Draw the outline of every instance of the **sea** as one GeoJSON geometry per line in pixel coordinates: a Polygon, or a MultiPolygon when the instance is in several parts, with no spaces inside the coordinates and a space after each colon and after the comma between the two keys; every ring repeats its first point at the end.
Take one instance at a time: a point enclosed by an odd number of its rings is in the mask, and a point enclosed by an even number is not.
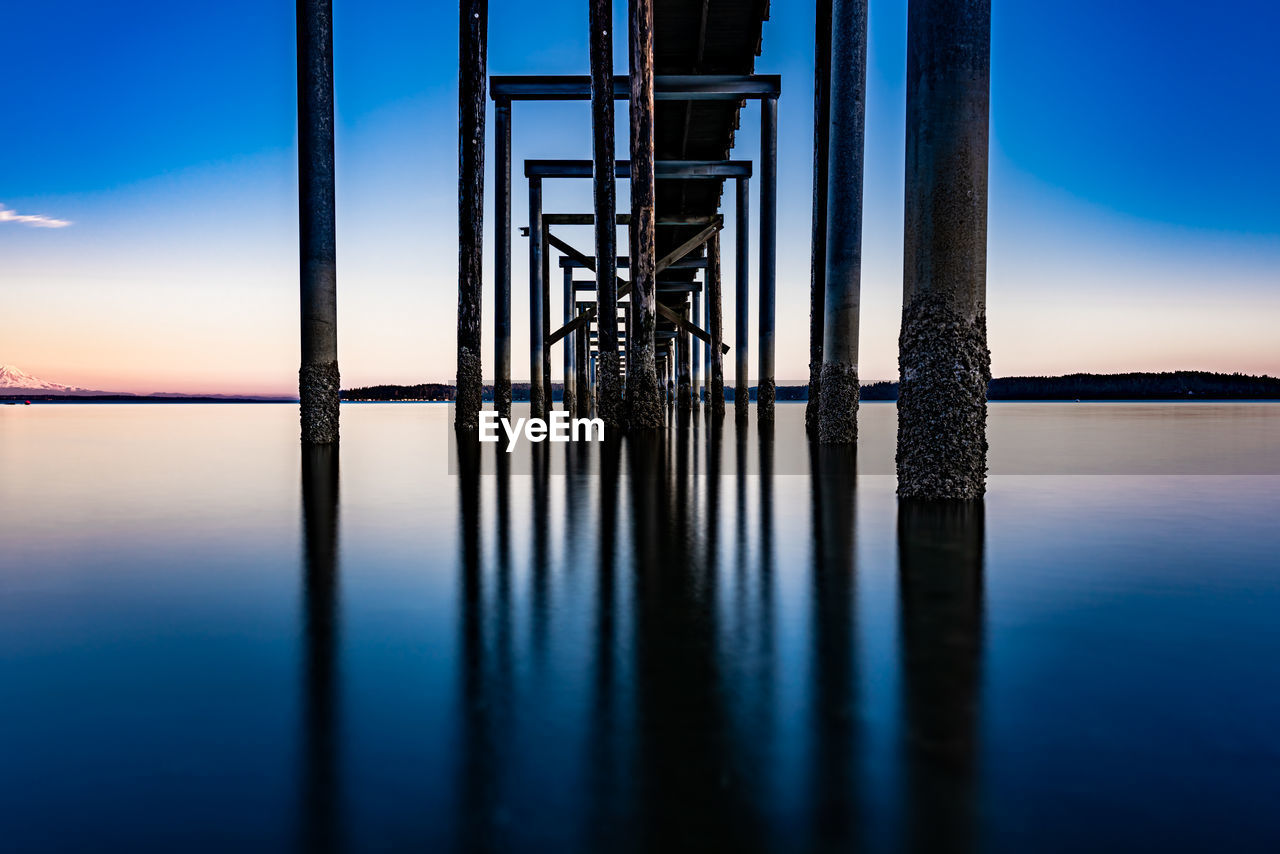
{"type": "Polygon", "coordinates": [[[895,404],[863,403],[858,448],[816,447],[805,438],[803,404],[779,404],[774,426],[711,422],[703,409],[654,436],[518,448],[453,442],[447,404],[344,404],[338,447],[301,448],[296,404],[71,404],[0,407],[0,851],[874,852],[1280,851],[1280,402],[992,402],[987,497],[979,502],[901,502],[894,493],[895,404]]]}

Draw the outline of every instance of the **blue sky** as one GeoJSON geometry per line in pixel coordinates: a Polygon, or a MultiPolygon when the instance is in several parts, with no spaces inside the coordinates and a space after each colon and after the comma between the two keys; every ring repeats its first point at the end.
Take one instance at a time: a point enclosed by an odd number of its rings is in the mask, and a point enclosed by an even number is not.
{"type": "MultiPolygon", "coordinates": [[[[112,4],[14,4],[0,35],[8,82],[0,91],[0,225],[0,360],[46,378],[90,387],[140,391],[286,391],[294,387],[297,363],[295,82],[293,4],[234,1],[202,6],[133,0],[112,4]],[[72,224],[50,229],[20,216],[44,216],[72,224]]],[[[1271,42],[1280,26],[1280,8],[1257,0],[1204,4],[1044,0],[1033,4],[994,0],[988,314],[996,374],[1187,368],[1280,373],[1275,327],[1280,315],[1280,113],[1280,73],[1271,42]]],[[[340,356],[345,384],[452,380],[456,290],[456,5],[440,3],[335,0],[339,224],[340,356]]],[[[872,1],[870,31],[861,369],[865,379],[894,377],[901,285],[906,13],[904,0],[872,1]]],[[[811,118],[812,6],[775,0],[757,70],[784,76],[780,115],[779,379],[806,377],[811,118]]],[[[585,73],[586,3],[552,0],[532,15],[526,3],[490,0],[490,73],[585,73]]],[[[515,157],[588,157],[590,137],[586,104],[515,106],[515,157]]],[[[587,210],[586,186],[549,186],[547,209],[587,210]]],[[[518,322],[525,312],[524,243],[516,238],[514,308],[518,322]]],[[[758,113],[749,106],[735,157],[754,157],[758,113]]],[[[526,379],[524,323],[516,322],[513,370],[526,379]]],[[[517,180],[514,224],[524,225],[524,183],[517,180]]],[[[614,58],[625,71],[625,42],[619,39],[614,58]]],[[[624,110],[617,137],[626,146],[624,110]]]]}

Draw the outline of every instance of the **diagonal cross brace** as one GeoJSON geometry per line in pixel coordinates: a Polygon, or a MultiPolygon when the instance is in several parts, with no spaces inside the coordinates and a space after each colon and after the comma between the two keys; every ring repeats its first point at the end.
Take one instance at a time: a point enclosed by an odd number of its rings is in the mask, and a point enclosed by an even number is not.
{"type": "MultiPolygon", "coordinates": [[[[662,272],[705,243],[710,236],[723,227],[722,219],[712,223],[659,260],[655,267],[655,275],[662,272]]],[[[658,314],[705,343],[710,343],[710,334],[658,302],[655,306],[658,314]]],[[[558,329],[547,338],[547,347],[551,346],[594,319],[596,308],[589,308],[584,312],[558,329]]],[[[564,241],[548,233],[546,238],[550,244],[591,271],[595,272],[595,260],[574,248],[564,241]]],[[[617,277],[618,287],[617,297],[621,299],[631,293],[632,283],[617,277]]],[[[727,353],[731,350],[727,344],[722,344],[722,351],[727,353]]]]}

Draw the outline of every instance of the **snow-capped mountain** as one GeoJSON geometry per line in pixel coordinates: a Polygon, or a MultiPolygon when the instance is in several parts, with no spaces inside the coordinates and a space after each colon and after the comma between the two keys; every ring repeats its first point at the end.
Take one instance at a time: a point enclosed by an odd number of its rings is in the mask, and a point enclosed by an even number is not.
{"type": "Polygon", "coordinates": [[[33,376],[14,366],[8,365],[0,365],[0,394],[38,393],[45,394],[102,394],[103,392],[46,381],[33,376]]]}

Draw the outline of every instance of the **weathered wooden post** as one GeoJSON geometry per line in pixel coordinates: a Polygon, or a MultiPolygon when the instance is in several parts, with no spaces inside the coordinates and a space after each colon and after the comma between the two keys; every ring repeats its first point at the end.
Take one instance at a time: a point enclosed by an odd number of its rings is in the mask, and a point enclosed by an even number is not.
{"type": "Polygon", "coordinates": [[[623,328],[622,347],[626,357],[620,361],[624,368],[623,373],[621,390],[625,401],[629,393],[630,382],[633,378],[631,363],[631,358],[633,338],[633,314],[635,305],[633,299],[622,304],[623,312],[623,328]]]}
{"type": "Polygon", "coordinates": [[[859,393],[858,361],[865,103],[866,83],[867,0],[835,0],[831,52],[831,111],[829,157],[823,359],[819,413],[819,438],[824,444],[856,443],[859,393]]]}
{"type": "Polygon", "coordinates": [[[738,178],[737,183],[735,248],[736,252],[736,307],[735,414],[737,420],[747,419],[749,408],[748,360],[749,344],[749,190],[748,179],[738,178]]]}
{"type": "MultiPolygon", "coordinates": [[[[698,341],[690,340],[692,367],[692,403],[695,408],[699,405],[701,397],[702,379],[702,367],[701,358],[704,345],[698,341]]],[[[691,295],[691,315],[694,323],[702,323],[700,294],[696,291],[691,295]]]]}
{"type": "MultiPolygon", "coordinates": [[[[687,413],[691,411],[692,392],[691,383],[691,351],[692,337],[687,331],[687,327],[682,325],[678,332],[677,344],[679,362],[678,366],[677,393],[677,403],[680,413],[687,413]]],[[[681,316],[687,325],[690,317],[690,311],[687,303],[681,308],[681,316]]]]}
{"type": "Polygon", "coordinates": [[[543,384],[544,374],[544,287],[543,278],[544,270],[543,255],[546,249],[543,245],[542,190],[541,178],[531,177],[529,183],[529,292],[530,332],[530,393],[531,417],[547,419],[547,395],[543,384]]]}
{"type": "Polygon", "coordinates": [[[549,229],[544,221],[543,228],[542,251],[542,341],[543,345],[542,364],[543,369],[542,380],[545,411],[549,413],[553,406],[553,395],[551,375],[550,340],[551,328],[551,254],[549,240],[549,229]]]}
{"type": "MultiPolygon", "coordinates": [[[[574,350],[576,343],[576,336],[568,336],[561,343],[563,354],[563,409],[572,415],[575,411],[576,371],[574,364],[574,350]]],[[[564,323],[570,322],[574,316],[573,269],[566,266],[563,272],[562,314],[564,323]]]]}
{"type": "MultiPolygon", "coordinates": [[[[331,0],[298,0],[296,11],[298,67],[300,299],[301,351],[299,378],[301,441],[320,444],[335,442],[339,439],[340,376],[337,359],[336,258],[332,17],[331,0]]],[[[460,275],[459,336],[463,335],[462,279],[460,275]]],[[[483,68],[483,39],[480,35],[480,63],[483,68]]],[[[461,376],[462,354],[460,341],[459,372],[461,376]]],[[[475,317],[479,317],[477,289],[475,317]]],[[[479,365],[476,361],[477,390],[479,365]]]]}
{"type": "Polygon", "coordinates": [[[805,419],[806,431],[812,436],[817,435],[821,392],[821,373],[823,362],[823,340],[825,333],[825,295],[829,142],[830,116],[832,0],[816,0],[815,32],[814,125],[814,144],[811,238],[811,265],[809,385],[805,419]]]}
{"type": "MultiPolygon", "coordinates": [[[[704,272],[704,291],[706,295],[703,301],[703,327],[710,335],[712,309],[709,286],[710,276],[709,269],[710,263],[709,259],[708,264],[708,272],[704,272]]],[[[704,387],[706,399],[710,400],[711,349],[712,345],[710,340],[703,343],[703,362],[705,369],[704,387]]],[[[708,243],[708,255],[710,255],[710,248],[708,243]]]]}
{"type": "MultiPolygon", "coordinates": [[[[481,320],[483,287],[482,274],[483,210],[483,170],[485,123],[487,0],[461,0],[460,5],[459,74],[459,242],[457,360],[455,423],[457,429],[471,431],[477,430],[482,391],[481,320]]],[[[328,134],[332,140],[332,99],[329,95],[328,134]]],[[[333,438],[336,438],[336,404],[335,400],[333,438]]],[[[320,4],[311,0],[302,0],[309,6],[320,4]]],[[[335,360],[332,375],[336,381],[337,369],[335,360]]]]}
{"type": "Polygon", "coordinates": [[[678,332],[676,336],[671,338],[668,344],[668,354],[667,358],[668,366],[668,406],[674,406],[676,401],[678,380],[678,355],[677,351],[678,339],[678,332]]]}
{"type": "MultiPolygon", "coordinates": [[[[587,325],[582,325],[574,333],[575,373],[575,389],[577,409],[576,416],[584,418],[589,417],[592,403],[591,391],[589,385],[589,334],[587,325]]],[[[577,307],[579,314],[587,308],[586,304],[579,303],[577,307]]]]}
{"type": "Polygon", "coordinates": [[[594,407],[597,397],[597,354],[593,353],[590,358],[589,381],[589,386],[592,403],[594,407]]]}
{"type": "Polygon", "coordinates": [[[775,390],[776,267],[776,217],[777,99],[771,97],[761,100],[761,114],[760,259],[759,264],[760,299],[757,411],[758,420],[770,421],[774,418],[775,390]]]}
{"type": "Polygon", "coordinates": [[[511,101],[505,98],[496,102],[494,111],[495,127],[495,237],[494,258],[495,292],[494,315],[494,396],[495,408],[502,417],[509,417],[511,408],[511,199],[511,101]]]}
{"type": "Polygon", "coordinates": [[[622,427],[621,397],[618,352],[616,255],[615,141],[612,39],[612,0],[589,0],[590,95],[591,99],[598,324],[598,373],[596,385],[596,413],[611,430],[622,427]]]}
{"type": "Polygon", "coordinates": [[[662,426],[663,420],[655,359],[656,299],[654,82],[653,0],[629,0],[630,164],[631,173],[630,274],[634,317],[628,340],[629,368],[627,404],[629,426],[636,429],[654,429],[662,426]]]}
{"type": "Polygon", "coordinates": [[[721,290],[721,255],[720,236],[718,231],[711,235],[707,243],[708,263],[706,270],[708,313],[708,333],[711,340],[709,350],[709,374],[708,399],[713,417],[722,418],[725,411],[723,372],[723,324],[721,290]]]}
{"type": "Polygon", "coordinates": [[[906,181],[903,321],[900,338],[900,386],[898,406],[898,495],[911,498],[979,498],[985,493],[986,451],[986,390],[990,377],[985,312],[990,66],[990,0],[909,0],[908,15],[906,181]]]}

